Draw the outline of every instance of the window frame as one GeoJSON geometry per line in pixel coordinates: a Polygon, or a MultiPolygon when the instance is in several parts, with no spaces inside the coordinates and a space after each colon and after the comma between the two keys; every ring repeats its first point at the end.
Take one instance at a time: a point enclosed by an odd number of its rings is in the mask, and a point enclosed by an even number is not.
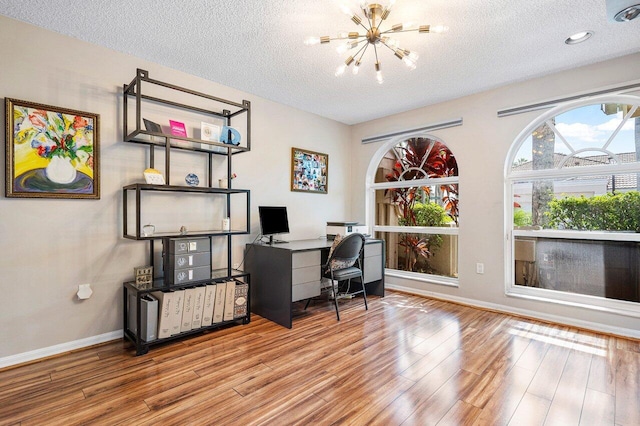
{"type": "MultiPolygon", "coordinates": [[[[408,132],[395,137],[382,144],[371,158],[365,179],[365,215],[370,234],[375,236],[374,232],[403,233],[410,233],[438,235],[459,235],[459,227],[388,226],[376,224],[376,191],[393,188],[407,188],[419,186],[427,186],[453,184],[458,185],[458,202],[459,200],[459,166],[458,170],[458,176],[454,176],[439,178],[429,178],[406,181],[375,183],[376,173],[380,163],[386,154],[402,141],[413,138],[425,138],[439,142],[450,148],[442,139],[432,134],[421,132],[408,132]]],[[[459,277],[453,277],[387,268],[385,264],[385,275],[414,281],[453,287],[459,287],[459,277]]],[[[459,252],[455,253],[459,264],[459,252]]]]}
{"type": "Polygon", "coordinates": [[[640,233],[633,233],[610,231],[588,231],[544,229],[538,230],[515,229],[513,222],[514,206],[514,192],[513,187],[516,182],[526,180],[538,180],[573,177],[631,173],[640,173],[640,162],[632,163],[573,167],[556,169],[512,171],[512,165],[522,145],[530,136],[534,130],[552,118],[569,111],[590,105],[610,103],[640,105],[640,97],[631,95],[608,95],[590,97],[560,104],[532,120],[515,138],[506,157],[504,172],[504,208],[505,218],[504,222],[505,278],[505,296],[559,304],[633,317],[640,318],[640,303],[548,289],[522,286],[515,283],[515,237],[543,237],[570,240],[640,242],[640,233]]]}

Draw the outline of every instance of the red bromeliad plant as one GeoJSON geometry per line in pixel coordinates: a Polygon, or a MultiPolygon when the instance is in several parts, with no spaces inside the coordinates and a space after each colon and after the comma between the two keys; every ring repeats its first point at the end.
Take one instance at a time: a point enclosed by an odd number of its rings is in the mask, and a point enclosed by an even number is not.
{"type": "MultiPolygon", "coordinates": [[[[385,176],[388,181],[406,181],[454,176],[458,174],[457,163],[452,153],[443,143],[425,138],[410,138],[399,144],[394,149],[397,160],[391,172],[385,176]]],[[[393,203],[397,211],[399,224],[405,226],[417,226],[414,208],[420,190],[428,197],[431,191],[431,186],[420,186],[422,187],[394,188],[388,190],[387,194],[391,195],[393,203]]],[[[419,234],[401,234],[400,246],[405,247],[406,270],[414,270],[419,258],[427,259],[432,255],[429,242],[429,236],[423,236],[419,234]]],[[[446,184],[439,186],[442,198],[443,207],[456,224],[458,223],[458,190],[457,185],[446,184]]]]}

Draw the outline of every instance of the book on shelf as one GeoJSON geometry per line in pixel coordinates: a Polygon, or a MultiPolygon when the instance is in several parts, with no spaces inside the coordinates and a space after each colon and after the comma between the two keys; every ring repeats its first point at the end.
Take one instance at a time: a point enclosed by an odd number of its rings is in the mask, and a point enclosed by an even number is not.
{"type": "Polygon", "coordinates": [[[196,289],[195,287],[191,288],[187,288],[185,291],[184,301],[184,305],[182,313],[182,318],[180,330],[182,332],[188,331],[192,329],[193,310],[194,306],[196,289]]]}
{"type": "Polygon", "coordinates": [[[235,288],[235,280],[231,280],[226,282],[226,289],[224,310],[223,319],[225,321],[229,321],[234,319],[233,315],[234,315],[235,288]]]}
{"type": "Polygon", "coordinates": [[[206,286],[200,286],[195,288],[194,299],[194,303],[192,321],[192,329],[202,328],[202,317],[204,305],[204,301],[206,286]]]}
{"type": "Polygon", "coordinates": [[[203,327],[212,325],[212,322],[214,306],[216,288],[216,284],[207,284],[205,291],[204,302],[202,318],[202,325],[203,327]]]}
{"type": "Polygon", "coordinates": [[[150,132],[163,133],[162,128],[159,124],[147,119],[143,118],[143,120],[146,130],[150,132]]]}
{"type": "Polygon", "coordinates": [[[170,337],[172,333],[172,314],[175,294],[171,292],[156,291],[151,293],[158,301],[158,331],[157,329],[158,338],[163,338],[170,337]]]}
{"type": "Polygon", "coordinates": [[[177,290],[173,291],[174,297],[174,302],[172,312],[171,327],[171,334],[174,335],[179,334],[181,330],[182,315],[183,311],[185,294],[185,290],[177,290]]]}
{"type": "Polygon", "coordinates": [[[169,120],[171,133],[173,136],[187,137],[187,133],[185,125],[183,122],[173,121],[175,120],[169,120]]]}
{"type": "Polygon", "coordinates": [[[234,312],[233,315],[234,319],[239,318],[245,317],[247,314],[248,290],[248,284],[239,282],[237,282],[235,286],[234,312]]]}
{"type": "Polygon", "coordinates": [[[150,294],[145,294],[140,296],[140,314],[141,322],[139,328],[137,322],[137,297],[134,293],[129,293],[129,302],[128,312],[129,316],[128,321],[128,327],[130,331],[137,335],[139,330],[141,339],[148,342],[157,339],[158,309],[158,300],[150,294]]]}
{"type": "Polygon", "coordinates": [[[223,321],[224,308],[225,304],[226,282],[221,283],[216,283],[216,290],[214,304],[214,309],[212,323],[218,323],[223,321]]]}

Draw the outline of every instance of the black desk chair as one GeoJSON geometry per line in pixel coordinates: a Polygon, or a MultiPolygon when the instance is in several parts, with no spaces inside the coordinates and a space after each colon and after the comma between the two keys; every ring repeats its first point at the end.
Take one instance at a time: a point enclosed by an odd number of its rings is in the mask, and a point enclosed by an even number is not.
{"type": "MultiPolygon", "coordinates": [[[[327,262],[323,267],[323,275],[330,280],[330,285],[325,288],[330,290],[336,309],[337,320],[340,320],[338,303],[338,299],[351,298],[355,295],[362,293],[366,311],[368,307],[361,263],[361,257],[365,242],[365,238],[362,234],[354,233],[345,237],[336,245],[332,249],[329,255],[327,262]],[[351,289],[351,279],[359,278],[359,286],[354,290],[351,289]]],[[[308,299],[305,309],[308,307],[311,299],[308,299]]]]}

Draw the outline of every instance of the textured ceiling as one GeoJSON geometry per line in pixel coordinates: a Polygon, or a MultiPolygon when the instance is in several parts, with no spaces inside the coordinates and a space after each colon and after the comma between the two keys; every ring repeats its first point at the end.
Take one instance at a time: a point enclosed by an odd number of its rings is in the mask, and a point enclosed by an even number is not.
{"type": "MultiPolygon", "coordinates": [[[[349,124],[357,123],[467,95],[503,85],[640,51],[640,19],[625,23],[616,23],[607,18],[605,0],[398,0],[388,20],[390,24],[409,21],[419,24],[447,24],[449,31],[443,34],[404,33],[396,37],[404,48],[420,53],[417,69],[410,71],[387,49],[381,51],[380,60],[385,80],[382,86],[376,83],[372,51],[367,52],[357,77],[348,72],[337,78],[333,73],[348,55],[338,55],[335,44],[306,46],[302,42],[307,35],[335,35],[341,31],[355,31],[358,27],[340,11],[339,2],[331,0],[190,0],[29,0],[0,0],[1,14],[89,42],[123,52],[285,104],[349,124]],[[570,34],[590,29],[595,35],[585,43],[569,46],[563,42],[570,34]]],[[[344,0],[345,4],[358,11],[358,1],[344,0]]]]}

